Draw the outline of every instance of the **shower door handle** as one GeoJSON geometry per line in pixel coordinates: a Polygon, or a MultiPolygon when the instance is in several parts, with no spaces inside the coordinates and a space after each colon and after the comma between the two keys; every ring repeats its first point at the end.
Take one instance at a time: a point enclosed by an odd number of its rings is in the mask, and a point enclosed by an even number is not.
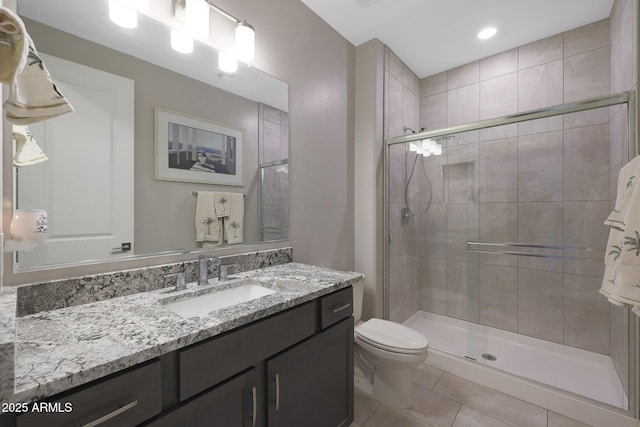
{"type": "Polygon", "coordinates": [[[554,255],[516,251],[520,248],[528,248],[544,250],[570,250],[588,252],[605,252],[601,249],[564,246],[541,245],[537,244],[504,242],[483,242],[467,241],[467,251],[482,254],[497,254],[530,257],[553,259],[578,260],[592,262],[597,261],[602,263],[602,258],[594,258],[580,257],[565,255],[554,255]],[[495,248],[505,248],[513,250],[495,249],[495,248]],[[472,246],[479,246],[478,250],[472,246]],[[490,247],[487,249],[481,249],[484,247],[490,247]]]}

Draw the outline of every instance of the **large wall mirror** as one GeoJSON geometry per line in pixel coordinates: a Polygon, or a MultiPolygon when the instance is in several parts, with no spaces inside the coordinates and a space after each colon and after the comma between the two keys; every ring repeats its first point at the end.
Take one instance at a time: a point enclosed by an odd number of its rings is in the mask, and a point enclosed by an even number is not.
{"type": "Polygon", "coordinates": [[[226,75],[217,69],[218,53],[211,43],[196,40],[192,54],[179,53],[170,47],[170,0],[152,0],[153,13],[138,14],[138,26],[132,30],[119,27],[109,20],[108,0],[18,0],[17,9],[56,85],[73,106],[76,112],[30,126],[31,132],[50,160],[30,166],[14,167],[6,147],[4,156],[5,200],[13,200],[12,209],[47,209],[50,237],[31,251],[17,251],[13,263],[14,273],[158,254],[190,251],[205,247],[284,240],[288,239],[288,84],[242,63],[236,73],[226,75]],[[232,199],[244,210],[234,229],[236,238],[202,242],[197,239],[196,205],[200,192],[236,193],[232,199]],[[13,182],[13,195],[7,195],[7,182],[13,182]],[[166,20],[157,18],[166,12],[166,20]]]}

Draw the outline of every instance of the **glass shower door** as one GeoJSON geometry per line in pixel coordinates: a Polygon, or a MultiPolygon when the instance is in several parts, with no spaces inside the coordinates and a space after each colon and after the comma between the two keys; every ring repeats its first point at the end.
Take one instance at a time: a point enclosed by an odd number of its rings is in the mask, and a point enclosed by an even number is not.
{"type": "Polygon", "coordinates": [[[571,113],[454,133],[417,141],[388,144],[388,294],[390,319],[416,328],[427,337],[432,348],[623,409],[629,408],[630,322],[629,309],[613,306],[599,292],[603,277],[608,230],[603,224],[615,203],[617,173],[630,157],[627,105],[621,104],[571,113]]]}
{"type": "Polygon", "coordinates": [[[486,352],[486,327],[479,322],[478,254],[467,252],[467,241],[479,239],[478,217],[479,174],[477,134],[463,133],[416,143],[393,144],[389,146],[388,217],[390,239],[388,249],[389,319],[414,326],[428,337],[431,347],[462,357],[476,359],[486,352]]]}

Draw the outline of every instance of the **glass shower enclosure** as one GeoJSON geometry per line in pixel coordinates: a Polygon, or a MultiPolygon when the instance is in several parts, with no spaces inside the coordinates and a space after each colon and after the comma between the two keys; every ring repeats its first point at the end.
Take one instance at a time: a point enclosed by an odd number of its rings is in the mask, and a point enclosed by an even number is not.
{"type": "Polygon", "coordinates": [[[634,317],[627,308],[613,306],[599,293],[604,269],[603,259],[609,230],[602,224],[614,207],[618,172],[635,154],[629,112],[631,93],[623,93],[449,128],[392,138],[385,143],[385,190],[386,230],[385,312],[388,318],[411,326],[427,335],[430,347],[605,405],[629,411],[634,389],[629,380],[634,360],[632,340],[634,317]]]}

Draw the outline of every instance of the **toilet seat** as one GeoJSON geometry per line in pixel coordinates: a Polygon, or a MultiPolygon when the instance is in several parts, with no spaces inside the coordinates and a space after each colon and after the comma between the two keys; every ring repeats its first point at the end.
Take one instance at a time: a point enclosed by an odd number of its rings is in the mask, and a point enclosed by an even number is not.
{"type": "Polygon", "coordinates": [[[395,353],[412,354],[417,354],[424,353],[428,348],[428,342],[426,338],[416,331],[406,326],[386,320],[373,318],[356,327],[355,332],[356,338],[362,340],[370,345],[383,350],[395,353]]]}

